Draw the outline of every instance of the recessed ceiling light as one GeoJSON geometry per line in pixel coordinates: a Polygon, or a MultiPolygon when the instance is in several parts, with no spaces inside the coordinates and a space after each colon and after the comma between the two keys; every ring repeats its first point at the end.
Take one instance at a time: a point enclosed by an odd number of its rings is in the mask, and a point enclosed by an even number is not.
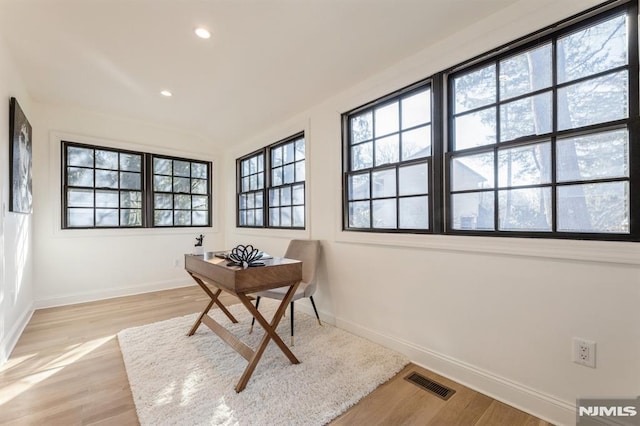
{"type": "Polygon", "coordinates": [[[166,97],[171,97],[172,95],[173,94],[169,91],[167,90],[163,90],[159,93],[162,93],[160,94],[166,97]]]}
{"type": "Polygon", "coordinates": [[[211,37],[211,33],[205,28],[203,27],[199,27],[195,29],[195,34],[199,37],[203,39],[208,39],[211,37]]]}

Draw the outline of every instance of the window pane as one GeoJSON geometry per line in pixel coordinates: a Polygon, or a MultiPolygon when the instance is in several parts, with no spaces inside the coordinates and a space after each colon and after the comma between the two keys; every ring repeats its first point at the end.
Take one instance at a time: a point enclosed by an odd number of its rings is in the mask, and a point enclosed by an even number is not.
{"type": "Polygon", "coordinates": [[[119,213],[118,209],[96,209],[96,226],[101,227],[113,227],[118,226],[119,222],[119,213]]]}
{"type": "Polygon", "coordinates": [[[602,183],[564,186],[558,187],[557,202],[558,230],[570,232],[624,233],[629,233],[629,187],[628,182],[602,183]]]}
{"type": "Polygon", "coordinates": [[[627,130],[617,130],[578,137],[558,139],[556,146],[557,150],[557,181],[587,180],[591,179],[625,177],[629,176],[629,139],[627,130]]]}
{"type": "Polygon", "coordinates": [[[293,164],[289,164],[283,167],[283,179],[284,183],[293,183],[294,181],[294,166],[293,164]]]}
{"type": "Polygon", "coordinates": [[[452,183],[452,190],[455,191],[491,188],[494,186],[494,156],[493,152],[489,152],[480,154],[454,157],[451,163],[452,167],[451,173],[452,183]]]}
{"type": "Polygon", "coordinates": [[[245,212],[246,218],[246,224],[249,226],[255,226],[256,219],[255,216],[255,211],[254,209],[250,209],[245,212]]]}
{"type": "Polygon", "coordinates": [[[349,200],[367,199],[370,198],[370,192],[369,173],[364,173],[366,174],[351,175],[348,180],[349,182],[349,189],[348,196],[349,200]]]}
{"type": "Polygon", "coordinates": [[[397,228],[397,217],[396,199],[387,199],[383,200],[372,200],[373,226],[375,228],[388,228],[393,229],[397,228]]]}
{"type": "Polygon", "coordinates": [[[120,212],[120,226],[125,226],[129,227],[138,226],[142,226],[142,211],[139,209],[121,209],[120,212]]]}
{"type": "Polygon", "coordinates": [[[95,168],[118,170],[118,152],[99,150],[95,150],[95,168]]]}
{"type": "Polygon", "coordinates": [[[372,162],[373,152],[373,146],[372,141],[351,147],[351,163],[352,161],[351,169],[355,171],[360,169],[369,168],[373,166],[373,160],[372,162]]]}
{"type": "Polygon", "coordinates": [[[540,144],[528,145],[520,147],[507,149],[500,149],[498,155],[498,179],[500,187],[508,187],[543,184],[551,182],[551,157],[550,142],[540,144]]]}
{"type": "Polygon", "coordinates": [[[108,207],[115,208],[119,207],[118,202],[118,191],[96,191],[96,207],[108,207]]]}
{"type": "Polygon", "coordinates": [[[297,161],[305,159],[305,141],[304,139],[300,139],[296,141],[295,146],[295,160],[297,161]]]}
{"type": "Polygon", "coordinates": [[[173,179],[173,192],[180,193],[189,193],[190,191],[190,179],[188,178],[184,178],[176,177],[174,178],[173,179]]]}
{"type": "Polygon", "coordinates": [[[123,189],[141,189],[141,176],[139,173],[121,172],[120,175],[120,187],[123,189]]]}
{"type": "Polygon", "coordinates": [[[154,194],[154,208],[157,209],[172,209],[173,207],[173,196],[170,194],[154,194]]]}
{"type": "Polygon", "coordinates": [[[457,150],[496,143],[496,108],[493,107],[454,118],[455,136],[455,150],[457,150]]]}
{"type": "Polygon", "coordinates": [[[399,132],[399,116],[398,101],[374,110],[375,126],[375,137],[378,138],[394,132],[399,132]]]}
{"type": "Polygon", "coordinates": [[[154,210],[154,226],[173,226],[173,212],[169,210],[154,210]]]}
{"type": "Polygon", "coordinates": [[[190,175],[190,162],[184,161],[174,160],[173,163],[173,174],[174,176],[178,176],[189,177],[190,175]]]}
{"type": "Polygon", "coordinates": [[[264,172],[259,172],[256,176],[257,179],[256,180],[257,189],[263,189],[264,187],[264,172]]]}
{"type": "Polygon", "coordinates": [[[206,179],[207,177],[207,166],[206,164],[196,163],[191,163],[191,177],[196,178],[206,179]]]}
{"type": "Polygon", "coordinates": [[[191,211],[175,211],[174,214],[174,222],[175,220],[174,226],[187,226],[191,225],[191,211]]]}
{"type": "Polygon", "coordinates": [[[253,174],[254,175],[250,175],[248,179],[249,179],[249,190],[254,190],[258,189],[257,180],[257,175],[253,174]]]}
{"type": "Polygon", "coordinates": [[[628,80],[626,71],[622,71],[558,89],[558,129],[562,130],[611,121],[628,117],[628,80]]]}
{"type": "Polygon", "coordinates": [[[68,185],[71,186],[90,187],[94,187],[93,169],[86,169],[82,168],[68,167],[67,170],[68,185]]]}
{"type": "Polygon", "coordinates": [[[194,211],[192,214],[192,225],[204,226],[208,225],[208,212],[206,211],[194,211]]]}
{"type": "Polygon", "coordinates": [[[96,183],[95,181],[95,186],[99,188],[118,188],[118,172],[114,171],[96,170],[95,173],[96,183]]]}
{"type": "Polygon", "coordinates": [[[293,226],[296,227],[304,227],[305,223],[304,216],[304,206],[294,206],[293,209],[293,226]]]}
{"type": "Polygon", "coordinates": [[[70,227],[94,227],[93,214],[93,209],[79,208],[67,208],[67,225],[70,227]]]}
{"type": "Polygon", "coordinates": [[[545,134],[552,131],[552,101],[551,92],[546,93],[523,99],[505,104],[500,107],[500,141],[506,141],[515,139],[525,136],[545,134]]]}
{"type": "Polygon", "coordinates": [[[257,160],[257,168],[258,172],[264,172],[264,154],[260,154],[256,156],[257,160]]]}
{"type": "Polygon", "coordinates": [[[270,215],[270,223],[269,221],[270,226],[280,226],[280,209],[278,208],[271,208],[269,209],[270,215]]]}
{"type": "Polygon", "coordinates": [[[281,146],[279,147],[271,149],[272,167],[274,167],[279,166],[283,164],[283,150],[281,146]]]}
{"type": "Polygon", "coordinates": [[[379,171],[372,173],[372,187],[373,197],[377,198],[382,197],[389,197],[396,196],[396,172],[394,168],[389,170],[379,171]]]}
{"type": "Polygon", "coordinates": [[[353,144],[372,139],[373,137],[373,116],[372,112],[368,112],[351,118],[350,122],[351,126],[351,143],[353,144]]]}
{"type": "Polygon", "coordinates": [[[172,175],[172,161],[167,159],[159,158],[154,158],[154,174],[172,175]]]}
{"type": "Polygon", "coordinates": [[[278,186],[282,184],[283,182],[283,168],[281,167],[277,167],[279,168],[274,168],[272,171],[272,186],[278,186]]]}
{"type": "Polygon", "coordinates": [[[189,195],[175,195],[174,198],[174,209],[183,209],[181,210],[191,209],[191,196],[189,195]]]}
{"type": "Polygon", "coordinates": [[[254,210],[254,222],[255,226],[262,226],[264,225],[263,220],[263,209],[259,208],[254,210]]]}
{"type": "MultiPolygon", "coordinates": [[[[127,208],[134,208],[138,209],[142,207],[142,193],[135,191],[122,191],[120,194],[120,206],[127,208]]],[[[118,206],[116,204],[114,207],[118,206]]]]}
{"type": "Polygon", "coordinates": [[[239,225],[240,226],[244,226],[248,225],[246,221],[246,211],[239,211],[238,219],[239,225]]]}
{"type": "Polygon", "coordinates": [[[305,162],[303,161],[298,161],[300,162],[295,163],[295,182],[301,182],[305,180],[305,162]]]}
{"type": "Polygon", "coordinates": [[[254,193],[248,193],[250,194],[246,194],[246,208],[251,209],[255,207],[255,197],[254,193]]]}
{"type": "Polygon", "coordinates": [[[370,205],[368,201],[359,201],[355,202],[349,202],[349,227],[354,228],[370,228],[370,205]]]}
{"type": "Polygon", "coordinates": [[[526,188],[528,189],[504,190],[499,191],[499,229],[510,231],[551,231],[551,188],[526,188]]]}
{"type": "Polygon", "coordinates": [[[195,194],[206,194],[207,192],[207,180],[199,179],[191,179],[191,192],[195,194]]]}
{"type": "Polygon", "coordinates": [[[477,192],[475,193],[453,194],[451,198],[452,200],[453,229],[460,230],[494,230],[494,192],[477,192]]]}
{"type": "Polygon", "coordinates": [[[75,147],[67,147],[67,165],[69,166],[94,167],[94,149],[75,147]]]}
{"type": "Polygon", "coordinates": [[[255,207],[259,208],[263,207],[264,203],[263,197],[263,193],[262,192],[258,192],[256,193],[255,194],[255,207]]]}
{"type": "Polygon", "coordinates": [[[269,200],[270,206],[274,206],[275,207],[280,205],[280,191],[277,189],[271,189],[269,192],[269,196],[270,196],[269,200]]]}
{"type": "Polygon", "coordinates": [[[627,47],[626,16],[621,15],[559,39],[557,45],[558,69],[558,79],[560,83],[591,75],[627,64],[627,47]]]}
{"type": "Polygon", "coordinates": [[[552,58],[551,43],[547,44],[524,52],[512,57],[500,61],[500,98],[504,100],[549,87],[551,86],[552,80],[552,58]]]}
{"type": "Polygon", "coordinates": [[[399,158],[399,135],[395,134],[381,139],[377,139],[375,143],[375,166],[386,164],[398,162],[399,158]]]}
{"type": "Polygon", "coordinates": [[[280,226],[283,227],[290,227],[292,226],[291,207],[282,207],[281,209],[281,213],[280,226]]]}
{"type": "Polygon", "coordinates": [[[172,179],[171,177],[161,176],[154,176],[154,191],[167,192],[171,192],[172,190],[172,179]]]}
{"type": "Polygon", "coordinates": [[[430,156],[431,154],[431,127],[430,125],[422,127],[402,133],[402,161],[430,156]]]}
{"type": "Polygon", "coordinates": [[[192,208],[195,210],[207,210],[208,208],[208,199],[207,197],[199,196],[193,196],[192,199],[192,208]]]}
{"type": "Polygon", "coordinates": [[[285,187],[280,189],[280,202],[282,206],[287,205],[291,205],[291,187],[285,187]]]}
{"type": "Polygon", "coordinates": [[[455,95],[454,96],[455,113],[459,113],[487,105],[496,102],[496,84],[495,65],[493,64],[484,68],[455,78],[453,82],[455,95]]]}
{"type": "Polygon", "coordinates": [[[428,229],[429,225],[428,204],[428,197],[426,196],[419,197],[401,198],[399,201],[399,215],[400,213],[399,222],[399,227],[405,229],[428,229]]]}
{"type": "Polygon", "coordinates": [[[405,129],[427,123],[431,121],[431,90],[427,89],[405,98],[401,100],[402,129],[405,129]]]}
{"type": "MultiPolygon", "coordinates": [[[[69,207],[94,207],[94,194],[93,190],[73,189],[69,189],[67,192],[67,203],[69,207]]],[[[117,196],[116,199],[117,202],[117,196]]]]}
{"type": "Polygon", "coordinates": [[[248,160],[243,160],[241,163],[241,175],[244,177],[250,174],[249,160],[247,159],[248,160]]]}
{"type": "Polygon", "coordinates": [[[294,162],[295,158],[294,157],[294,147],[295,143],[293,141],[292,143],[288,143],[283,146],[283,159],[284,163],[290,163],[294,162]]]}
{"type": "Polygon", "coordinates": [[[399,175],[399,195],[428,194],[428,165],[425,163],[413,165],[401,167],[398,169],[399,175]]]}
{"type": "Polygon", "coordinates": [[[120,170],[139,172],[141,171],[142,156],[140,155],[128,154],[120,153],[120,170]]]}

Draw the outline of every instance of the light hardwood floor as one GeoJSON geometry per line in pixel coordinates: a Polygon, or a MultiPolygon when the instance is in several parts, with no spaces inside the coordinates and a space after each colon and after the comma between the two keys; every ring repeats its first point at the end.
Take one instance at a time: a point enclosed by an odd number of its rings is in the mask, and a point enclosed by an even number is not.
{"type": "MultiPolygon", "coordinates": [[[[122,329],[192,313],[199,312],[210,299],[194,286],[185,288],[36,311],[7,363],[0,370],[0,424],[19,425],[137,425],[138,421],[116,335],[122,329]]],[[[543,421],[414,365],[410,364],[407,368],[331,423],[335,425],[549,425],[543,421]],[[416,371],[456,390],[456,394],[446,402],[403,380],[409,371],[416,371]]],[[[232,296],[227,296],[223,299],[226,305],[236,301],[232,296]]]]}

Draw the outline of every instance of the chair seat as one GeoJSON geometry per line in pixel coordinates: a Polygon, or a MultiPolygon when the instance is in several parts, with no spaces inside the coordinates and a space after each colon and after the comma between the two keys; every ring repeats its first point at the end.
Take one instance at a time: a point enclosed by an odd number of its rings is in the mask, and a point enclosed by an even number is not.
{"type": "MultiPolygon", "coordinates": [[[[257,293],[256,295],[260,297],[265,297],[280,300],[284,299],[289,287],[281,287],[257,293]]],[[[305,292],[307,285],[303,280],[298,287],[291,301],[294,301],[305,297],[305,292]]]]}

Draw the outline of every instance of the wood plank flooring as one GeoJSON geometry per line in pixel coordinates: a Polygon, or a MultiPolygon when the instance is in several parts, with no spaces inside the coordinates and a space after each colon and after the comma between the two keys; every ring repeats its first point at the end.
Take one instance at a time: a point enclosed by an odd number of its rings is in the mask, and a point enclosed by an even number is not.
{"type": "MultiPolygon", "coordinates": [[[[206,305],[209,299],[197,286],[36,311],[7,363],[0,368],[0,425],[137,425],[138,421],[116,335],[122,329],[198,312],[206,305]]],[[[547,423],[417,366],[411,364],[400,373],[331,423],[335,425],[499,425],[518,426],[549,425],[547,423]],[[415,371],[456,390],[456,394],[445,402],[403,379],[411,371],[415,371]]],[[[238,301],[231,296],[225,296],[222,301],[227,305],[238,301]]]]}

